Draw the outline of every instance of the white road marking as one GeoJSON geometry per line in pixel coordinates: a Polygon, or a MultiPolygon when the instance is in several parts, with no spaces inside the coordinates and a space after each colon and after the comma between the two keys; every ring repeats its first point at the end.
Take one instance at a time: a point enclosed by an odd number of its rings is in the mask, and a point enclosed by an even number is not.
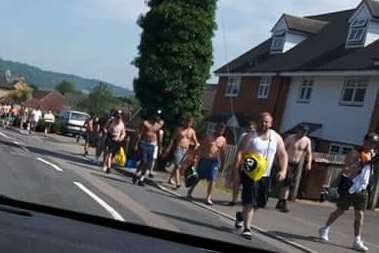
{"type": "Polygon", "coordinates": [[[74,184],[87,194],[100,205],[107,211],[112,215],[115,220],[124,221],[126,220],[113,208],[103,200],[97,196],[97,195],[92,192],[82,184],[79,182],[74,182],[74,184]]]}
{"type": "Polygon", "coordinates": [[[0,131],[0,135],[7,139],[14,139],[12,138],[1,132],[0,131]]]}
{"type": "Polygon", "coordinates": [[[36,159],[46,164],[51,166],[52,167],[56,170],[60,172],[64,172],[63,171],[61,168],[54,164],[48,161],[47,161],[44,159],[40,157],[39,157],[36,159]]]}
{"type": "Polygon", "coordinates": [[[15,141],[13,141],[14,144],[22,146],[20,145],[24,145],[22,143],[15,141]]]}

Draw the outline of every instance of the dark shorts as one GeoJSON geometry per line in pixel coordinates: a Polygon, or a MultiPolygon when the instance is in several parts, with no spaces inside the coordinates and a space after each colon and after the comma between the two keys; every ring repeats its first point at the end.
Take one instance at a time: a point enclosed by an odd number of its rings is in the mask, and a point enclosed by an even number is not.
{"type": "Polygon", "coordinates": [[[113,157],[116,154],[119,149],[121,145],[122,144],[113,140],[112,139],[110,135],[108,135],[106,139],[106,148],[107,152],[111,154],[113,157]]]}
{"type": "Polygon", "coordinates": [[[366,210],[368,199],[368,192],[366,191],[361,191],[363,192],[351,194],[347,192],[342,192],[339,197],[337,201],[337,207],[342,210],[347,210],[352,206],[353,206],[355,210],[362,211],[366,210]]]}
{"type": "Polygon", "coordinates": [[[240,178],[242,186],[242,204],[245,205],[249,205],[253,207],[254,208],[265,208],[267,204],[269,195],[271,179],[270,177],[263,177],[262,179],[257,182],[252,181],[243,171],[240,171],[240,178]]]}
{"type": "Polygon", "coordinates": [[[197,169],[200,181],[202,179],[206,179],[207,181],[212,182],[217,178],[219,170],[219,161],[214,159],[200,159],[199,163],[198,164],[197,169]]]}
{"type": "Polygon", "coordinates": [[[297,177],[300,170],[299,165],[299,163],[289,163],[288,166],[288,172],[286,178],[282,183],[283,187],[288,187],[292,188],[295,187],[297,177]]]}
{"type": "Polygon", "coordinates": [[[155,149],[155,145],[147,142],[141,141],[139,145],[140,155],[141,160],[143,165],[149,169],[153,166],[154,156],[155,149]]]}

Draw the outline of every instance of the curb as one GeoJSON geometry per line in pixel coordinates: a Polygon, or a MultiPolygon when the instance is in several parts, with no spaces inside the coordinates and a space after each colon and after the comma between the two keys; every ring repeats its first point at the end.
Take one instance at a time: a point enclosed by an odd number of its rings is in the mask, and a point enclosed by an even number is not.
{"type": "MultiPolygon", "coordinates": [[[[319,252],[306,247],[302,245],[277,235],[275,235],[261,228],[254,226],[252,226],[253,229],[258,232],[273,239],[277,240],[294,247],[305,252],[310,253],[319,253],[319,252]]],[[[168,189],[162,185],[149,178],[145,178],[145,183],[148,185],[152,186],[161,190],[165,192],[180,198],[186,198],[183,195],[168,189]]],[[[235,218],[234,217],[230,215],[220,211],[201,203],[191,200],[187,200],[190,202],[195,205],[208,210],[214,213],[234,222],[235,222],[235,218]]],[[[115,170],[125,176],[132,177],[134,174],[130,172],[125,170],[126,169],[115,168],[115,170]]]]}

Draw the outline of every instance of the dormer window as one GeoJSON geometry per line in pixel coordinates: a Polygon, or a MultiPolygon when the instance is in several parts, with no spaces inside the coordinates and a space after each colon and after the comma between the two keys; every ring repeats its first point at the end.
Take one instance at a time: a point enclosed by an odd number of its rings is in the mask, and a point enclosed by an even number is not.
{"type": "Polygon", "coordinates": [[[274,53],[280,53],[283,51],[285,40],[286,31],[279,31],[274,33],[272,39],[271,52],[274,53]]]}
{"type": "Polygon", "coordinates": [[[368,21],[367,19],[360,19],[352,22],[350,26],[350,30],[347,41],[347,46],[360,46],[364,45],[367,31],[368,21]]]}

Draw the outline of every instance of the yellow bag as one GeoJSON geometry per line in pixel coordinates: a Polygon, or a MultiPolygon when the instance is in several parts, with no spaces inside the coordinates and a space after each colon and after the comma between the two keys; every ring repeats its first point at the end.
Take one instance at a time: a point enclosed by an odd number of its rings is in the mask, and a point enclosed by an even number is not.
{"type": "Polygon", "coordinates": [[[120,148],[115,155],[115,160],[117,164],[121,167],[123,167],[125,165],[126,161],[126,156],[125,151],[123,147],[120,147],[120,148]]]}
{"type": "Polygon", "coordinates": [[[244,154],[244,155],[242,167],[243,170],[249,178],[255,182],[259,181],[264,175],[266,171],[268,166],[268,159],[261,154],[259,154],[252,152],[248,152],[244,154]]]}

